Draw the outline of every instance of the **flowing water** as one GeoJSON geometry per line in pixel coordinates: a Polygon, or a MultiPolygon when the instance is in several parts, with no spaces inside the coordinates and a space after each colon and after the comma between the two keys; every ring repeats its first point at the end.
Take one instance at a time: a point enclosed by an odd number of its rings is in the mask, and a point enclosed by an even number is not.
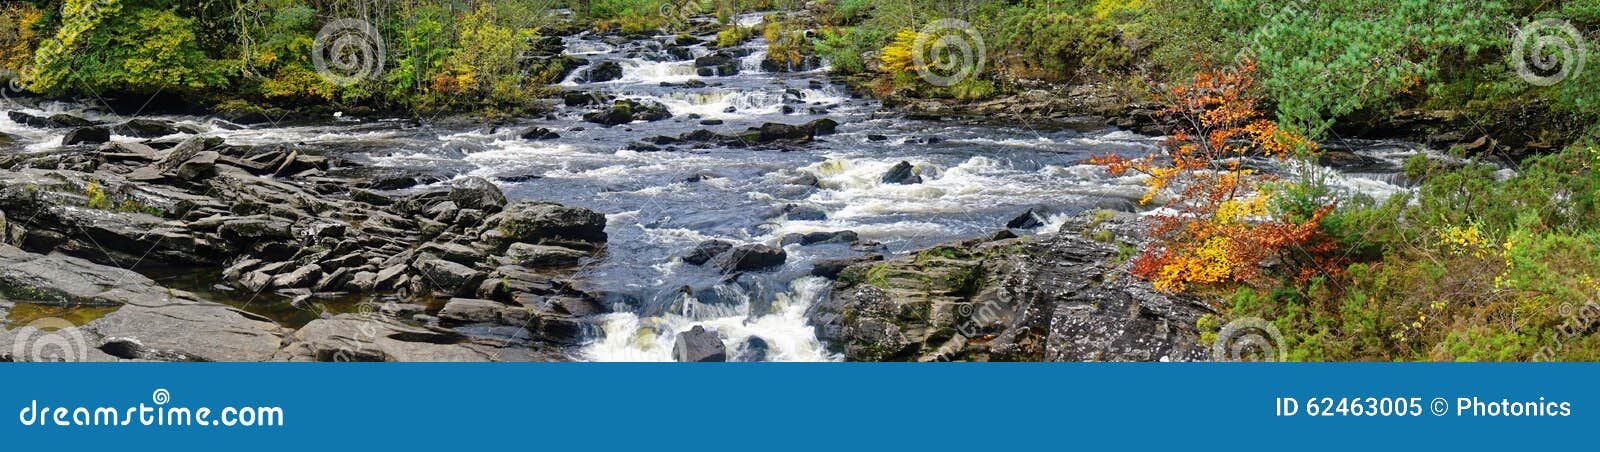
{"type": "MultiPolygon", "coordinates": [[[[890,253],[908,252],[950,240],[990,234],[1030,207],[1047,205],[1062,216],[1097,207],[1132,206],[1145,190],[1139,177],[1109,177],[1102,168],[1081,163],[1091,154],[1118,153],[1136,157],[1157,150],[1161,139],[1113,130],[1088,133],[1014,125],[921,121],[876,117],[877,102],[851,98],[843,87],[827,81],[826,68],[800,73],[765,73],[758,66],[765,44],[759,38],[746,45],[741,75],[697,78],[692,61],[669,61],[640,42],[613,42],[583,35],[567,38],[567,52],[594,62],[616,59],[624,68],[623,78],[605,83],[562,82],[566,88],[661,102],[675,115],[671,120],[606,127],[580,121],[585,108],[560,107],[551,117],[510,127],[332,119],[312,125],[239,127],[213,118],[161,116],[239,145],[297,143],[338,152],[378,165],[424,169],[450,177],[479,176],[498,180],[509,198],[556,201],[606,213],[610,238],[606,256],[583,267],[580,274],[605,293],[612,310],[583,352],[589,360],[669,361],[675,335],[698,324],[722,333],[731,351],[752,336],[769,343],[768,360],[833,360],[805,321],[805,311],[827,293],[831,282],[808,274],[816,260],[863,254],[845,245],[787,245],[788,261],[783,267],[727,281],[713,269],[688,265],[674,259],[705,239],[776,245],[784,234],[851,230],[890,253]],[[657,152],[627,151],[628,144],[657,135],[673,136],[701,128],[732,132],[770,122],[797,124],[824,117],[840,121],[839,133],[792,152],[722,148],[657,152]],[[910,162],[925,182],[911,185],[882,184],[881,175],[900,161],[910,162]],[[546,127],[562,135],[556,140],[524,141],[516,133],[529,126],[546,127]],[[790,205],[826,212],[825,218],[790,219],[783,211],[790,205]],[[708,85],[689,89],[682,82],[703,80],[708,85]],[[723,120],[723,125],[701,126],[708,119],[723,120]]],[[[1377,167],[1332,176],[1350,189],[1382,197],[1405,188],[1396,176],[1400,161],[1418,149],[1402,142],[1358,143],[1357,152],[1378,161],[1377,167]]],[[[29,128],[0,117],[0,131],[19,137],[8,152],[54,148],[66,131],[29,128]]],[[[37,114],[71,113],[107,123],[123,119],[82,102],[5,107],[37,114]]],[[[1053,230],[1058,220],[1029,232],[1053,230]]],[[[743,16],[740,21],[756,23],[761,16],[743,16]]],[[[696,45],[696,57],[711,52],[696,45]]]]}

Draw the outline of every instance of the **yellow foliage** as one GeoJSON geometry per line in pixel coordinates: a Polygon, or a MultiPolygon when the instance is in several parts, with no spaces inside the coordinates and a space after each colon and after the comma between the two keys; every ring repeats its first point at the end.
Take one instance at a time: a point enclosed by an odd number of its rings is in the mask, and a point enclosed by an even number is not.
{"type": "Polygon", "coordinates": [[[880,58],[882,71],[896,74],[909,71],[914,69],[913,47],[919,36],[918,32],[909,29],[905,29],[897,33],[891,43],[884,48],[880,58]]]}
{"type": "MultiPolygon", "coordinates": [[[[1489,248],[1488,242],[1484,237],[1476,224],[1465,228],[1457,226],[1452,226],[1438,232],[1440,245],[1458,255],[1470,255],[1480,258],[1484,256],[1489,248]]],[[[1507,241],[1505,245],[1508,249],[1512,246],[1512,242],[1507,241]]]]}

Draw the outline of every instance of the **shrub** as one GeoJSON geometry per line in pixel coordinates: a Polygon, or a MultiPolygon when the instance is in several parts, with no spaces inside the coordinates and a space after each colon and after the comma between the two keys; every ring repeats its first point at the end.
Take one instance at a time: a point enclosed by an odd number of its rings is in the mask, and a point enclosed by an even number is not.
{"type": "Polygon", "coordinates": [[[1315,150],[1315,144],[1260,117],[1254,96],[1253,66],[1247,64],[1237,71],[1219,70],[1197,75],[1191,83],[1172,88],[1168,114],[1183,124],[1168,141],[1166,156],[1152,155],[1132,160],[1114,154],[1097,157],[1090,161],[1107,166],[1114,176],[1133,171],[1147,176],[1148,191],[1141,203],[1149,204],[1159,196],[1167,196],[1162,204],[1167,213],[1156,215],[1150,234],[1152,242],[1135,261],[1134,274],[1152,281],[1157,289],[1180,291],[1191,285],[1215,285],[1233,282],[1261,282],[1259,272],[1270,258],[1287,267],[1286,273],[1303,281],[1331,268],[1334,243],[1322,234],[1318,224],[1334,206],[1319,206],[1307,219],[1272,210],[1274,193],[1265,183],[1271,179],[1244,168],[1240,159],[1256,154],[1285,160],[1291,153],[1315,150]]]}

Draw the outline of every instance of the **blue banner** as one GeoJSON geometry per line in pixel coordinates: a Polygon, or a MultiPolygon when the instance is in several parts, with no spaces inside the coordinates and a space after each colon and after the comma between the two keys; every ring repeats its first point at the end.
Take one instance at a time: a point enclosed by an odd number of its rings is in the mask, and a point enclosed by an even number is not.
{"type": "Polygon", "coordinates": [[[823,450],[873,447],[948,450],[1156,448],[1324,450],[1484,448],[1582,444],[1596,417],[1595,364],[763,364],[745,365],[619,364],[9,364],[2,367],[10,383],[0,399],[5,414],[0,431],[9,450],[126,448],[256,450],[349,447],[365,450],[457,450],[477,446],[540,450],[552,448],[742,450],[823,450]]]}

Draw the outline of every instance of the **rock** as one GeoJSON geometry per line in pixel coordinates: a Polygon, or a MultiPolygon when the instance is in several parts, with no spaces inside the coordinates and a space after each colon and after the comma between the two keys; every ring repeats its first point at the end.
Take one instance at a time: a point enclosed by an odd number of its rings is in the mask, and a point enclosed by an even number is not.
{"type": "Polygon", "coordinates": [[[724,345],[716,332],[705,330],[702,326],[696,325],[689,330],[678,334],[673,349],[674,360],[681,362],[726,362],[726,351],[724,345]]]}
{"type": "Polygon", "coordinates": [[[181,180],[198,181],[209,178],[216,174],[216,165],[217,161],[220,156],[217,152],[207,151],[198,154],[180,164],[173,175],[181,180]]]}
{"type": "Polygon", "coordinates": [[[445,294],[456,295],[469,294],[478,287],[484,278],[484,274],[469,267],[443,259],[419,259],[414,265],[423,277],[423,281],[430,287],[445,294]]]}
{"type": "Polygon", "coordinates": [[[1052,209],[1043,206],[1031,208],[1013,219],[1006,224],[1006,228],[1011,229],[1033,229],[1046,225],[1047,217],[1053,214],[1052,209]]]}
{"type": "Polygon", "coordinates": [[[889,136],[879,134],[869,134],[866,138],[870,141],[887,141],[889,136]]]}
{"type": "Polygon", "coordinates": [[[68,114],[57,114],[49,117],[48,121],[57,127],[84,128],[98,125],[96,122],[68,114]]]}
{"type": "Polygon", "coordinates": [[[441,320],[456,323],[489,323],[498,322],[502,311],[507,307],[503,304],[495,301],[475,299],[454,298],[449,300],[439,312],[438,316],[441,320]]]}
{"type": "MultiPolygon", "coordinates": [[[[92,349],[72,359],[130,359],[176,361],[261,361],[270,358],[285,331],[265,318],[203,299],[191,293],[164,288],[147,278],[134,272],[67,256],[33,254],[5,245],[0,245],[0,294],[9,299],[84,306],[118,306],[115,311],[78,327],[86,346],[92,349]]],[[[29,356],[9,356],[16,348],[17,335],[26,331],[0,329],[0,356],[0,360],[29,360],[29,356]]]]}
{"type": "Polygon", "coordinates": [[[518,135],[521,139],[533,141],[559,139],[560,135],[546,128],[540,127],[531,127],[520,132],[518,135]]]}
{"type": "MultiPolygon", "coordinates": [[[[890,261],[862,263],[845,268],[831,293],[808,314],[819,336],[831,349],[857,361],[1178,361],[1205,360],[1208,349],[1200,343],[1196,321],[1212,310],[1203,300],[1160,292],[1129,274],[1115,246],[1086,238],[1082,229],[1064,227],[1060,233],[1044,233],[1027,240],[971,240],[938,245],[937,250],[890,261]]],[[[1067,225],[1095,224],[1087,217],[1067,225]]]]}
{"type": "Polygon", "coordinates": [[[558,267],[576,265],[584,258],[589,256],[589,253],[558,246],[549,246],[524,243],[512,243],[508,249],[506,256],[513,264],[531,268],[558,267]]]}
{"type": "Polygon", "coordinates": [[[597,112],[593,112],[582,115],[585,121],[611,126],[626,124],[633,121],[657,121],[670,118],[672,114],[664,105],[654,101],[639,101],[627,99],[616,100],[610,108],[597,112]]]}
{"type": "Polygon", "coordinates": [[[823,232],[812,232],[801,235],[797,243],[803,246],[824,243],[854,243],[858,241],[859,237],[857,233],[853,231],[845,230],[847,231],[823,232]]]}
{"type": "Polygon", "coordinates": [[[769,246],[756,244],[739,246],[716,257],[713,264],[724,273],[728,274],[737,272],[761,270],[782,265],[786,262],[786,253],[781,249],[769,246]]]}
{"type": "Polygon", "coordinates": [[[84,127],[75,129],[67,133],[63,139],[63,145],[68,146],[82,144],[98,144],[110,141],[110,130],[104,127],[93,126],[95,127],[84,127]]]}
{"type": "Polygon", "coordinates": [[[619,79],[623,76],[623,68],[617,61],[609,60],[596,63],[586,70],[581,78],[582,83],[595,83],[611,81],[619,79]]]}
{"type": "Polygon", "coordinates": [[[363,316],[355,314],[341,314],[331,318],[314,320],[292,334],[285,346],[274,355],[275,360],[292,361],[350,362],[355,361],[388,362],[470,362],[493,361],[561,361],[571,359],[562,355],[528,347],[504,347],[475,343],[459,333],[410,326],[384,316],[363,316]]]}
{"type": "Polygon", "coordinates": [[[697,75],[704,77],[716,77],[736,75],[740,72],[740,61],[735,56],[728,52],[722,51],[718,52],[695,59],[694,65],[697,69],[697,75]]]}
{"type": "Polygon", "coordinates": [[[881,180],[883,184],[918,184],[923,182],[922,178],[914,172],[913,166],[909,162],[903,161],[893,167],[882,176],[881,180]]]}
{"type": "Polygon", "coordinates": [[[769,349],[768,343],[762,338],[755,336],[750,336],[735,348],[733,361],[740,362],[762,362],[767,360],[769,349]]]}
{"type": "Polygon", "coordinates": [[[692,265],[702,265],[714,258],[732,249],[733,243],[721,240],[707,240],[699,243],[687,254],[680,258],[685,262],[692,265]]]}
{"type": "Polygon", "coordinates": [[[807,123],[804,127],[811,131],[813,136],[831,135],[836,133],[839,122],[830,118],[821,118],[807,123]]]}
{"type": "Polygon", "coordinates": [[[563,102],[567,106],[578,106],[599,105],[611,102],[610,96],[605,94],[579,91],[568,91],[562,93],[563,102]]]}
{"type": "Polygon", "coordinates": [[[291,272],[274,276],[271,283],[271,287],[276,288],[311,288],[316,284],[322,275],[323,270],[320,266],[313,264],[309,264],[301,267],[291,272]]]}
{"type": "Polygon", "coordinates": [[[789,204],[784,207],[783,212],[790,221],[818,221],[825,220],[827,216],[826,212],[819,207],[809,205],[789,204]]]}
{"type": "Polygon", "coordinates": [[[498,212],[503,209],[507,202],[506,198],[499,188],[492,182],[480,177],[472,176],[452,182],[449,198],[458,207],[464,209],[475,209],[490,212],[498,212]]]}
{"type": "Polygon", "coordinates": [[[607,238],[605,231],[606,219],[604,215],[586,209],[550,203],[517,202],[509,205],[502,211],[486,220],[487,224],[500,233],[510,242],[540,244],[546,241],[573,241],[595,243],[603,243],[607,238]]]}
{"type": "Polygon", "coordinates": [[[135,118],[114,127],[113,132],[118,135],[140,138],[157,138],[182,133],[173,123],[169,121],[141,118],[135,118]]]}
{"type": "Polygon", "coordinates": [[[35,128],[53,128],[59,126],[45,118],[32,115],[19,111],[9,111],[7,113],[9,118],[16,123],[35,128]]]}
{"type": "Polygon", "coordinates": [[[883,255],[874,253],[862,256],[849,258],[820,260],[815,263],[810,275],[831,279],[836,279],[847,268],[854,265],[866,262],[873,262],[880,261],[884,259],[883,255]]]}

